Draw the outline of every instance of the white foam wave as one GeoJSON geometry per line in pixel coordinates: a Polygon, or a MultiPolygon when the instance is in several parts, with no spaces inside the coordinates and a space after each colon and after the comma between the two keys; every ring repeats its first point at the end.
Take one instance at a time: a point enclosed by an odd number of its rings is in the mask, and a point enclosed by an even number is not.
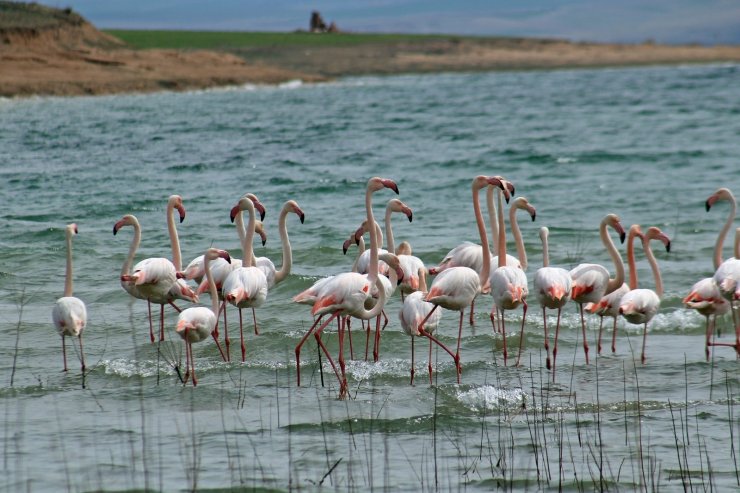
{"type": "Polygon", "coordinates": [[[504,389],[488,385],[486,385],[463,391],[458,391],[456,397],[460,402],[471,410],[477,412],[488,410],[492,410],[503,406],[510,407],[513,405],[520,406],[525,402],[526,394],[520,389],[504,389]]]}

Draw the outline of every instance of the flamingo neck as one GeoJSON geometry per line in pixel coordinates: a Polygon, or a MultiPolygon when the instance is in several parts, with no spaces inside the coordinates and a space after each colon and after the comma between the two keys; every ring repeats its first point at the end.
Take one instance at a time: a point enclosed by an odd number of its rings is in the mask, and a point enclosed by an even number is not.
{"type": "Polygon", "coordinates": [[[65,281],[64,296],[68,297],[73,295],[73,270],[72,247],[72,231],[67,228],[66,235],[66,264],[65,281]]]}
{"type": "Polygon", "coordinates": [[[281,267],[275,274],[275,284],[276,284],[284,280],[290,273],[292,266],[292,251],[287,229],[287,216],[290,210],[290,206],[287,202],[281,211],[279,219],[279,233],[281,240],[283,258],[281,267]]]}
{"type": "Polygon", "coordinates": [[[211,298],[211,309],[218,317],[219,309],[219,300],[215,282],[211,270],[210,265],[211,259],[210,255],[206,254],[204,258],[204,265],[205,275],[208,283],[209,289],[209,294],[211,298]]]}
{"type": "Polygon", "coordinates": [[[740,228],[737,228],[736,230],[734,246],[734,255],[736,259],[740,259],[740,228]]]}
{"type": "Polygon", "coordinates": [[[128,255],[122,267],[121,272],[121,276],[128,275],[130,274],[130,270],[137,250],[139,246],[141,239],[141,229],[140,225],[137,220],[133,222],[134,234],[129,249],[128,255]]]}
{"type": "Polygon", "coordinates": [[[395,252],[395,247],[391,221],[392,212],[390,204],[386,208],[384,221],[386,232],[386,250],[389,252],[395,252]]]}
{"type": "Polygon", "coordinates": [[[499,244],[498,249],[498,267],[506,267],[506,236],[503,209],[503,194],[501,190],[497,190],[497,195],[498,209],[497,213],[500,227],[498,240],[499,244]]]}
{"type": "Polygon", "coordinates": [[[498,220],[496,216],[497,211],[494,202],[494,185],[488,185],[486,192],[486,200],[489,218],[489,225],[491,229],[491,246],[494,255],[498,255],[498,238],[499,234],[498,227],[498,220]]]}
{"type": "MultiPolygon", "coordinates": [[[[734,198],[731,194],[728,199],[730,203],[730,210],[728,217],[719,234],[715,244],[714,253],[714,269],[717,270],[722,263],[722,252],[724,241],[734,221],[736,214],[737,205],[734,198]]],[[[736,234],[734,254],[737,259],[738,256],[738,248],[737,243],[738,239],[736,234]]]]}
{"type": "Polygon", "coordinates": [[[479,275],[481,287],[485,286],[489,283],[489,279],[491,266],[489,244],[484,222],[480,206],[479,193],[480,187],[474,180],[472,188],[472,193],[473,205],[476,223],[480,238],[482,251],[482,269],[479,275]]]}
{"type": "Polygon", "coordinates": [[[549,267],[550,262],[549,259],[549,252],[548,235],[544,231],[541,235],[542,246],[543,252],[543,267],[549,267]]]}
{"type": "Polygon", "coordinates": [[[652,270],[654,278],[655,286],[655,291],[659,298],[662,298],[663,294],[663,287],[661,274],[655,257],[649,244],[650,240],[651,239],[647,238],[643,240],[643,248],[644,252],[652,270]]]}
{"type": "Polygon", "coordinates": [[[176,270],[178,272],[182,271],[182,264],[181,251],[177,229],[174,217],[174,206],[172,203],[168,203],[167,208],[167,226],[170,239],[172,254],[172,260],[176,270]]]}
{"type": "MultiPolygon", "coordinates": [[[[370,264],[368,274],[368,278],[371,283],[374,283],[378,278],[378,258],[379,240],[372,208],[372,195],[373,191],[369,186],[366,190],[366,195],[365,200],[367,220],[367,225],[369,229],[370,241],[370,264]]],[[[379,302],[376,307],[381,304],[379,302]]],[[[381,287],[381,292],[384,291],[381,287]]]]}
{"type": "Polygon", "coordinates": [[[634,246],[634,238],[636,237],[636,233],[631,229],[630,229],[627,240],[627,255],[629,271],[629,286],[630,290],[637,289],[638,285],[638,275],[636,265],[634,246]]]}
{"type": "Polygon", "coordinates": [[[518,257],[523,270],[526,270],[527,266],[527,258],[523,240],[516,216],[516,212],[520,207],[515,205],[510,208],[509,213],[509,217],[513,236],[515,240],[518,257]]]}
{"type": "Polygon", "coordinates": [[[360,237],[359,239],[358,246],[358,254],[353,264],[352,269],[353,272],[357,272],[357,266],[361,257],[365,250],[365,244],[364,237],[360,237]]]}
{"type": "Polygon", "coordinates": [[[606,220],[602,220],[600,227],[600,235],[602,242],[606,248],[614,264],[616,274],[615,278],[610,278],[607,285],[606,294],[610,293],[621,286],[624,282],[624,278],[625,274],[624,269],[624,264],[622,258],[608,233],[606,220]]]}
{"type": "Polygon", "coordinates": [[[419,268],[419,273],[418,271],[419,279],[419,290],[423,293],[427,293],[428,291],[426,280],[426,269],[422,267],[423,268],[419,268]]]}
{"type": "Polygon", "coordinates": [[[235,219],[236,226],[238,235],[241,242],[243,252],[242,267],[250,267],[256,264],[252,246],[256,221],[254,206],[250,199],[245,199],[240,202],[240,210],[235,219]],[[244,226],[243,213],[245,207],[249,214],[249,220],[246,229],[244,226]],[[241,207],[242,203],[244,208],[241,207]]]}

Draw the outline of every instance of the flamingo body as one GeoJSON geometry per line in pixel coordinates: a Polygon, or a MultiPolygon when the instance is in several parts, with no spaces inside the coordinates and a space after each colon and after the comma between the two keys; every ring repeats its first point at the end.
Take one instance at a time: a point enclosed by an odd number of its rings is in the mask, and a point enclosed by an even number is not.
{"type": "Polygon", "coordinates": [[[619,311],[628,322],[635,324],[644,324],[650,321],[657,312],[660,306],[660,299],[654,291],[649,289],[634,289],[625,294],[622,298],[619,304],[619,311]]]}
{"type": "Polygon", "coordinates": [[[83,301],[76,297],[72,296],[65,296],[58,299],[52,310],[52,320],[60,336],[72,336],[76,337],[80,336],[86,327],[87,319],[87,314],[86,307],[83,301]]]}

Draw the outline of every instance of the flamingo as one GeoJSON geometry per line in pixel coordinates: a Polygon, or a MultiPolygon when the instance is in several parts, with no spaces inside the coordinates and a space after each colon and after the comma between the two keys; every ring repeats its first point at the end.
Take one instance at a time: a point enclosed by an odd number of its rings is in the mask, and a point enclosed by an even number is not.
{"type": "MultiPolygon", "coordinates": [[[[452,356],[455,362],[458,384],[460,380],[461,369],[460,362],[460,345],[462,333],[462,325],[465,308],[471,307],[473,301],[477,295],[488,291],[490,262],[482,262],[482,267],[480,273],[469,267],[461,266],[448,267],[438,274],[434,280],[424,300],[432,303],[434,307],[420,324],[418,330],[421,335],[429,338],[452,356]],[[457,349],[455,354],[423,328],[425,324],[440,306],[447,309],[460,312],[457,349]]],[[[481,242],[482,258],[489,253],[488,241],[479,201],[479,190],[489,185],[496,185],[504,190],[505,184],[498,177],[480,175],[474,178],[471,187],[474,213],[481,242]]]]}
{"type": "Polygon", "coordinates": [[[267,257],[258,257],[254,260],[253,265],[261,269],[265,274],[268,284],[268,289],[272,289],[276,285],[283,281],[290,274],[292,266],[292,250],[288,234],[286,221],[288,213],[293,213],[297,215],[302,225],[305,219],[305,214],[299,206],[297,202],[293,200],[289,200],[284,203],[279,216],[279,232],[282,248],[282,263],[281,268],[277,270],[274,263],[267,257]]]}
{"type": "MultiPolygon", "coordinates": [[[[252,308],[255,331],[258,335],[256,316],[254,309],[260,307],[266,300],[268,289],[268,283],[267,278],[262,270],[253,265],[253,254],[252,243],[254,234],[255,210],[252,200],[247,197],[242,197],[231,212],[232,219],[236,216],[236,225],[242,245],[243,251],[242,266],[236,268],[231,271],[223,282],[222,289],[222,295],[226,301],[237,307],[239,311],[240,335],[242,362],[245,362],[246,349],[243,333],[242,308],[252,308]],[[249,213],[249,222],[244,233],[243,214],[245,208],[249,213]]],[[[227,331],[225,337],[227,360],[229,359],[229,350],[230,342],[227,331]]]]}
{"type": "MultiPolygon", "coordinates": [[[[697,310],[700,314],[704,315],[706,320],[705,354],[708,361],[710,354],[711,337],[715,326],[717,315],[725,315],[730,310],[730,303],[722,295],[712,277],[708,277],[700,280],[693,285],[688,295],[683,299],[683,303],[689,308],[697,310]]],[[[735,218],[737,205],[734,196],[728,188],[720,188],[711,195],[705,202],[705,206],[707,213],[717,201],[724,200],[730,201],[730,209],[727,219],[719,233],[714,248],[713,263],[715,272],[722,263],[722,252],[723,244],[735,218]]]]}
{"type": "Polygon", "coordinates": [[[523,315],[520,336],[519,348],[516,365],[519,365],[523,341],[524,326],[528,306],[526,300],[528,293],[528,284],[526,275],[523,269],[527,268],[527,261],[520,230],[517,223],[515,214],[517,209],[526,209],[534,222],[536,215],[535,208],[523,197],[517,197],[512,204],[509,213],[512,231],[516,239],[521,266],[517,267],[507,265],[505,225],[503,219],[503,206],[502,195],[499,190],[498,195],[499,235],[499,245],[496,260],[499,267],[491,272],[489,281],[494,304],[490,314],[491,321],[495,333],[495,320],[494,313],[499,311],[504,344],[503,349],[504,365],[506,366],[508,353],[506,343],[506,336],[504,311],[516,309],[521,304],[523,308],[523,315]]]}
{"type": "Polygon", "coordinates": [[[740,228],[736,229],[735,246],[735,257],[727,259],[722,263],[714,274],[713,279],[723,297],[730,303],[735,327],[736,339],[735,343],[719,343],[715,342],[711,345],[720,346],[727,346],[734,347],[739,356],[740,354],[740,323],[738,320],[736,303],[740,300],[740,228]]]}
{"type": "MultiPolygon", "coordinates": [[[[619,313],[630,323],[644,325],[641,359],[642,363],[646,361],[645,352],[647,329],[647,324],[657,312],[660,306],[660,299],[663,294],[663,286],[658,264],[648,242],[653,239],[658,239],[665,245],[666,251],[670,253],[670,238],[657,227],[650,227],[642,238],[643,249],[653,272],[655,284],[655,290],[637,288],[632,289],[623,296],[619,304],[619,313]]],[[[635,284],[637,284],[637,275],[635,270],[634,275],[635,284]]]]}
{"type": "Polygon", "coordinates": [[[73,336],[78,338],[80,349],[81,370],[84,376],[85,366],[82,339],[82,335],[87,323],[87,314],[86,307],[83,301],[73,295],[73,271],[72,248],[72,237],[78,233],[78,228],[75,222],[67,225],[65,229],[67,254],[66,259],[66,265],[64,295],[57,300],[52,310],[52,319],[55,327],[62,339],[62,343],[64,371],[68,372],[66,353],[65,336],[73,336]]]}
{"type": "MultiPolygon", "coordinates": [[[[343,339],[343,323],[340,324],[339,337],[339,361],[343,374],[340,376],[334,363],[320,337],[321,331],[335,318],[346,315],[366,320],[376,317],[382,310],[386,300],[385,290],[378,274],[378,236],[373,226],[370,230],[371,255],[370,270],[367,276],[354,272],[345,272],[317,282],[321,284],[317,291],[315,285],[293,297],[294,302],[304,303],[308,300],[314,300],[312,313],[317,319],[295,348],[297,372],[297,383],[300,387],[300,350],[309,335],[315,331],[314,335],[319,345],[326,355],[339,381],[340,387],[340,397],[345,397],[347,390],[346,376],[344,372],[343,339]],[[365,309],[365,301],[373,285],[377,287],[379,294],[379,299],[373,308],[369,311],[365,309]],[[330,313],[331,317],[319,326],[320,316],[330,313]]],[[[368,224],[375,224],[372,209],[372,194],[387,187],[398,194],[398,188],[394,180],[374,177],[369,179],[366,187],[365,204],[368,224]]]]}
{"type": "MultiPolygon", "coordinates": [[[[483,255],[479,245],[469,241],[465,241],[448,252],[441,262],[437,266],[428,269],[429,274],[435,275],[450,267],[457,266],[465,266],[471,268],[477,272],[481,272],[483,263],[483,255]]],[[[489,250],[489,259],[493,259],[498,251],[498,221],[496,215],[497,211],[493,199],[493,194],[494,186],[488,186],[486,198],[491,230],[491,242],[492,250],[489,250]]],[[[507,204],[515,189],[513,184],[499,176],[494,177],[502,181],[506,188],[503,192],[507,204]]],[[[469,315],[469,323],[474,326],[474,312],[475,300],[473,300],[469,315]]],[[[515,266],[519,265],[519,260],[512,256],[507,257],[507,265],[515,266]]],[[[497,261],[491,260],[493,265],[497,265],[497,261]]]]}
{"type": "Polygon", "coordinates": [[[122,267],[120,278],[122,287],[131,295],[137,298],[147,300],[149,307],[148,314],[151,343],[155,340],[154,336],[150,305],[152,302],[163,305],[160,314],[160,341],[164,339],[163,304],[171,301],[170,292],[175,286],[177,279],[177,272],[174,265],[168,258],[148,258],[137,263],[133,268],[132,274],[129,269],[141,240],[141,228],[137,218],[133,215],[127,214],[113,226],[113,232],[114,236],[123,226],[132,226],[134,230],[134,235],[129,249],[129,253],[122,267]]]}
{"type": "MultiPolygon", "coordinates": [[[[383,238],[382,234],[379,235],[379,254],[386,252],[395,253],[395,244],[392,229],[391,219],[392,213],[403,213],[408,219],[412,223],[413,214],[411,209],[401,201],[395,198],[389,200],[386,206],[384,221],[386,233],[386,240],[387,244],[386,249],[382,248],[383,238]]],[[[362,253],[358,259],[357,266],[358,272],[363,273],[369,273],[370,251],[367,250],[362,253]]],[[[359,243],[359,238],[369,229],[364,221],[362,225],[355,233],[355,240],[359,243]]],[[[379,269],[380,274],[387,274],[388,267],[381,262],[379,269]]]]}
{"type": "MultiPolygon", "coordinates": [[[[419,289],[411,293],[404,298],[402,306],[399,312],[399,317],[403,331],[411,337],[411,355],[410,384],[413,385],[415,372],[414,359],[414,346],[415,338],[423,335],[418,331],[422,321],[426,319],[424,329],[427,333],[432,334],[439,324],[442,315],[442,311],[437,311],[429,317],[427,317],[434,309],[435,305],[424,300],[427,293],[426,274],[426,269],[422,267],[418,269],[419,289]]],[[[429,343],[429,353],[428,366],[431,384],[432,367],[431,358],[432,341],[430,338],[429,343]]]]}
{"type": "MultiPolygon", "coordinates": [[[[551,369],[549,339],[547,327],[547,320],[546,309],[557,309],[556,338],[559,331],[562,307],[566,304],[570,297],[571,287],[571,280],[568,270],[558,267],[550,267],[549,262],[549,252],[548,241],[549,229],[543,226],[539,232],[543,250],[543,266],[536,271],[534,279],[534,292],[542,309],[545,341],[544,345],[547,353],[546,360],[546,369],[551,369]]],[[[553,380],[555,373],[553,367],[553,380]]]]}
{"type": "Polygon", "coordinates": [[[192,344],[206,340],[210,334],[218,342],[215,332],[218,319],[219,305],[219,298],[210,268],[210,263],[217,258],[223,258],[226,262],[230,262],[230,257],[227,251],[214,248],[209,248],[206,252],[204,258],[204,265],[206,280],[208,284],[211,301],[211,308],[201,306],[188,308],[179,313],[176,331],[186,343],[186,371],[184,383],[186,383],[192,370],[192,378],[193,386],[197,386],[197,380],[195,372],[194,356],[192,350],[192,344]]]}
{"type": "Polygon", "coordinates": [[[406,241],[402,241],[396,249],[396,253],[404,273],[403,281],[399,285],[399,290],[403,301],[404,297],[420,289],[421,271],[426,275],[427,271],[423,261],[419,257],[412,255],[411,245],[406,241]]]}
{"type": "Polygon", "coordinates": [[[617,323],[619,315],[619,304],[624,294],[637,287],[636,266],[634,252],[634,238],[639,236],[642,240],[643,234],[639,225],[632,225],[627,236],[627,255],[630,272],[629,277],[629,284],[624,282],[616,289],[610,293],[605,295],[596,303],[587,303],[584,308],[592,313],[596,314],[600,317],[599,326],[599,333],[597,341],[597,354],[601,353],[602,346],[603,320],[606,315],[613,318],[612,340],[611,347],[612,353],[616,352],[617,323]]]}
{"type": "MultiPolygon", "coordinates": [[[[610,293],[621,286],[624,281],[624,267],[621,257],[607,231],[607,226],[612,227],[619,235],[623,244],[626,234],[616,214],[608,214],[602,219],[599,229],[601,239],[612,259],[615,266],[616,277],[611,280],[608,270],[600,264],[586,263],[580,264],[569,272],[572,280],[571,299],[578,304],[581,321],[583,337],[583,342],[586,364],[589,363],[588,353],[589,349],[586,334],[586,329],[584,317],[584,305],[588,303],[596,303],[606,294],[610,293]]],[[[557,336],[555,342],[554,355],[557,348],[557,336]]]]}

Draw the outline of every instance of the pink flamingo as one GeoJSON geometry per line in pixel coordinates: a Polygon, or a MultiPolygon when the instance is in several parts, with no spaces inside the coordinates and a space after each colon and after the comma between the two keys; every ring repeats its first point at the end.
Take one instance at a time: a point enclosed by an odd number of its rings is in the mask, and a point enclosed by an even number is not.
{"type": "MultiPolygon", "coordinates": [[[[264,272],[253,264],[253,249],[252,245],[254,233],[255,217],[255,210],[253,202],[248,197],[242,197],[231,212],[232,219],[236,218],[236,225],[242,245],[243,253],[242,266],[236,268],[231,271],[223,282],[222,289],[222,294],[225,300],[238,308],[239,313],[242,362],[245,361],[246,352],[243,331],[242,308],[252,308],[255,331],[258,335],[256,316],[254,309],[260,307],[266,300],[268,289],[268,282],[264,272]],[[249,211],[249,222],[245,231],[243,220],[243,210],[249,211]]],[[[225,343],[227,348],[226,353],[229,359],[229,350],[230,342],[227,332],[225,343]]]]}
{"type": "MultiPolygon", "coordinates": [[[[450,267],[457,266],[465,266],[471,268],[477,272],[481,272],[483,263],[483,255],[479,245],[469,241],[465,241],[451,250],[436,267],[432,267],[428,269],[429,274],[435,275],[450,267]]],[[[497,266],[498,239],[499,235],[497,212],[493,198],[494,186],[488,186],[486,197],[491,233],[491,244],[492,250],[489,250],[489,257],[493,266],[497,266]]],[[[504,196],[507,204],[515,190],[514,185],[499,176],[495,176],[505,184],[504,196]]],[[[507,265],[515,266],[519,265],[519,260],[509,254],[507,258],[507,265]]],[[[469,323],[474,326],[474,314],[475,300],[473,300],[469,314],[469,323]]]]}
{"type": "Polygon", "coordinates": [[[163,304],[171,301],[170,292],[175,286],[177,279],[177,272],[174,265],[168,258],[148,258],[136,264],[133,268],[133,272],[128,271],[140,243],[141,235],[140,225],[135,215],[127,214],[112,227],[114,236],[123,226],[132,226],[134,230],[134,235],[129,249],[129,253],[122,267],[120,279],[122,287],[131,295],[137,298],[147,300],[149,308],[148,313],[150,332],[150,341],[154,342],[154,336],[150,305],[152,302],[163,305],[160,314],[160,341],[164,339],[163,304]]]}
{"type": "MultiPolygon", "coordinates": [[[[556,338],[559,331],[562,308],[570,298],[571,286],[571,279],[569,273],[566,269],[549,266],[549,254],[548,239],[549,231],[548,227],[541,227],[539,234],[542,242],[543,254],[543,267],[536,271],[534,279],[534,292],[542,309],[545,341],[544,346],[547,352],[546,361],[546,368],[551,370],[549,340],[546,309],[557,309],[556,338]]],[[[553,367],[553,381],[555,372],[553,367]]]]}
{"type": "MultiPolygon", "coordinates": [[[[402,306],[399,312],[399,317],[403,331],[411,337],[411,355],[410,384],[413,385],[415,372],[414,357],[414,346],[415,338],[423,336],[419,330],[422,321],[426,319],[424,329],[427,333],[432,334],[439,324],[442,315],[442,311],[437,311],[427,318],[434,309],[435,305],[423,299],[427,294],[426,273],[426,269],[422,267],[418,269],[419,289],[411,293],[404,298],[402,306]]],[[[433,340],[429,339],[429,353],[428,366],[430,377],[430,384],[432,384],[431,376],[432,374],[432,357],[431,352],[433,340]]]]}
{"type": "MultiPolygon", "coordinates": [[[[670,253],[670,238],[657,227],[650,227],[642,238],[643,249],[653,272],[655,284],[655,290],[637,288],[632,289],[623,296],[619,304],[619,313],[630,323],[644,325],[641,359],[643,365],[646,360],[645,353],[647,329],[647,324],[657,312],[660,306],[660,300],[663,294],[663,285],[658,265],[649,243],[652,239],[658,239],[665,245],[666,251],[670,253]]],[[[634,280],[637,285],[637,275],[635,270],[634,280]]]]}
{"type": "Polygon", "coordinates": [[[721,343],[715,342],[711,345],[718,346],[727,346],[735,348],[736,352],[740,355],[740,323],[738,319],[736,303],[740,300],[740,227],[736,231],[734,252],[736,256],[726,260],[722,263],[714,274],[713,279],[723,297],[730,302],[734,325],[736,338],[735,343],[721,343]]]}
{"type": "Polygon", "coordinates": [[[619,304],[624,294],[637,287],[635,255],[634,254],[634,238],[639,236],[642,240],[643,234],[639,225],[632,225],[627,236],[627,255],[630,272],[629,277],[630,281],[629,284],[623,282],[620,287],[610,293],[605,295],[596,303],[587,303],[584,308],[592,313],[596,314],[600,317],[599,328],[599,333],[597,341],[597,354],[601,353],[602,346],[603,320],[606,316],[613,317],[613,325],[611,349],[614,354],[616,351],[617,322],[619,315],[619,304]]]}
{"type": "Polygon", "coordinates": [[[72,223],[67,225],[65,229],[67,250],[64,295],[57,300],[52,310],[52,318],[54,325],[62,340],[64,371],[68,372],[66,353],[65,336],[78,337],[80,349],[81,369],[84,376],[85,366],[82,339],[82,335],[87,323],[87,314],[86,307],[83,301],[73,295],[73,271],[72,248],[72,238],[79,232],[76,224],[72,223]]]}
{"type": "MultiPolygon", "coordinates": [[[[705,352],[708,361],[710,354],[709,346],[713,345],[711,339],[716,322],[717,315],[725,315],[730,309],[731,303],[723,296],[713,278],[709,277],[701,280],[694,284],[690,292],[683,301],[688,308],[696,309],[699,313],[705,316],[706,321],[705,352]]],[[[735,197],[728,188],[720,188],[706,200],[705,207],[708,212],[715,203],[722,200],[730,201],[730,209],[727,219],[719,233],[715,245],[713,258],[714,270],[717,271],[723,263],[722,256],[723,243],[734,221],[737,207],[735,197]]],[[[740,229],[736,233],[736,248],[740,239],[740,229]]],[[[736,259],[740,254],[737,247],[735,253],[736,259]]],[[[720,273],[721,277],[725,273],[720,273]]]]}
{"type": "Polygon", "coordinates": [[[520,266],[507,266],[506,242],[502,195],[499,190],[498,195],[499,235],[499,241],[498,254],[496,258],[498,267],[491,272],[490,279],[491,292],[494,302],[490,315],[492,325],[495,334],[495,318],[494,313],[498,312],[500,316],[500,328],[503,335],[503,351],[504,363],[506,367],[508,354],[507,350],[504,311],[516,309],[521,304],[523,308],[523,314],[516,367],[519,365],[523,342],[523,336],[527,310],[528,306],[526,300],[528,293],[528,282],[524,270],[527,266],[526,252],[523,245],[521,233],[517,223],[515,214],[517,209],[526,209],[534,222],[536,215],[535,208],[523,197],[517,197],[512,204],[509,212],[512,231],[516,239],[517,245],[522,247],[518,251],[520,266]]]}
{"type": "MultiPolygon", "coordinates": [[[[608,270],[600,264],[584,263],[580,264],[570,271],[572,282],[571,299],[578,304],[581,321],[583,337],[583,342],[586,364],[589,363],[588,353],[589,349],[586,334],[586,328],[584,316],[584,305],[588,303],[596,303],[606,294],[610,293],[621,286],[624,281],[624,267],[621,257],[607,231],[607,226],[613,228],[620,235],[620,241],[624,242],[626,234],[617,215],[609,214],[601,220],[599,231],[601,239],[612,259],[615,266],[616,275],[615,279],[610,279],[608,270]]],[[[554,355],[557,349],[557,336],[554,349],[554,355]]]]}
{"type": "Polygon", "coordinates": [[[186,344],[186,373],[183,383],[187,383],[188,377],[192,373],[193,386],[197,385],[195,370],[194,356],[192,350],[192,344],[203,341],[211,336],[217,341],[215,331],[218,319],[219,300],[215,285],[210,268],[210,263],[217,258],[222,258],[229,263],[230,259],[228,252],[210,247],[204,257],[205,274],[209,288],[209,292],[211,299],[211,308],[199,306],[187,308],[179,314],[176,332],[182,337],[186,344]]]}
{"type": "MultiPolygon", "coordinates": [[[[321,317],[317,319],[295,348],[297,372],[297,384],[300,385],[300,349],[310,334],[315,331],[314,335],[319,345],[329,360],[340,383],[340,397],[345,397],[347,390],[346,376],[344,372],[343,340],[344,324],[340,323],[339,338],[339,362],[342,372],[341,377],[332,359],[320,338],[321,331],[335,318],[347,315],[366,320],[376,317],[382,310],[386,300],[385,290],[378,274],[378,237],[375,227],[370,227],[371,254],[370,271],[367,276],[354,272],[347,272],[319,281],[321,285],[317,291],[311,288],[295,296],[292,300],[305,303],[309,299],[314,300],[311,314],[317,317],[331,313],[331,317],[318,327],[321,317]],[[374,284],[378,288],[379,298],[373,309],[365,310],[365,302],[374,284]]],[[[372,194],[387,187],[398,194],[398,187],[394,181],[377,177],[369,178],[366,190],[365,203],[368,224],[375,224],[372,209],[372,194]]]]}
{"type": "MultiPolygon", "coordinates": [[[[480,273],[468,267],[462,266],[454,266],[446,268],[435,278],[424,300],[432,303],[434,307],[419,325],[418,330],[419,334],[429,338],[452,356],[455,362],[458,384],[460,380],[461,369],[460,360],[460,347],[462,332],[462,325],[465,308],[471,307],[474,298],[479,294],[489,291],[489,282],[490,262],[482,262],[482,268],[480,273]],[[432,335],[424,329],[425,323],[436,311],[440,307],[460,312],[457,349],[455,354],[432,335]]],[[[474,212],[481,243],[481,257],[485,258],[489,251],[488,241],[479,201],[479,190],[489,185],[496,185],[504,190],[505,184],[500,179],[492,176],[477,176],[472,183],[472,195],[474,212]]]]}

